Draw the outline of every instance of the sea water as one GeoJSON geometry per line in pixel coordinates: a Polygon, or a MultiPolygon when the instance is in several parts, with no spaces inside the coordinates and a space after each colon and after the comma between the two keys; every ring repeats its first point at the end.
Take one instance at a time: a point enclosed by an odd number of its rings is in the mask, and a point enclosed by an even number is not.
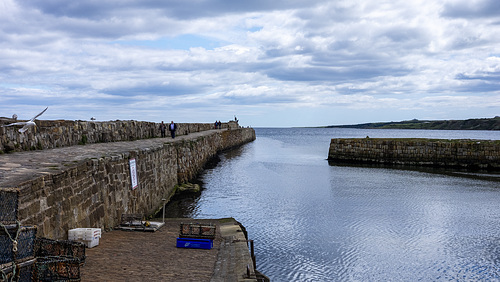
{"type": "Polygon", "coordinates": [[[250,239],[254,240],[258,269],[275,281],[459,281],[500,280],[500,178],[494,173],[464,173],[451,170],[439,171],[366,166],[346,166],[331,164],[327,161],[330,138],[371,137],[470,139],[500,139],[500,131],[377,130],[301,128],[257,128],[255,141],[220,156],[220,163],[202,173],[203,190],[199,198],[180,201],[166,213],[176,217],[211,218],[233,217],[246,227],[250,239]]]}

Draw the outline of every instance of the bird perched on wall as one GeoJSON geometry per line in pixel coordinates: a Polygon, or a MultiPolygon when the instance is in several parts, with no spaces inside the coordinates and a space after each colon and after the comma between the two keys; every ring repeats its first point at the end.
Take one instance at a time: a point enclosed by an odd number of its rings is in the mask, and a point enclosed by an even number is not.
{"type": "Polygon", "coordinates": [[[19,132],[23,133],[29,129],[29,128],[34,127],[36,131],[36,124],[34,121],[37,117],[41,116],[48,108],[48,107],[41,112],[27,122],[17,122],[6,125],[1,126],[4,127],[5,127],[17,125],[23,125],[23,126],[20,130],[19,128],[19,132]]]}

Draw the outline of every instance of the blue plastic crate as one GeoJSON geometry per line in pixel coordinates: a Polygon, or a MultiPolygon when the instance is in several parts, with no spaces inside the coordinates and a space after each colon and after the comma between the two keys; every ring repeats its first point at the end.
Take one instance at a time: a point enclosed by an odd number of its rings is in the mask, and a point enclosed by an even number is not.
{"type": "Polygon", "coordinates": [[[177,238],[177,245],[175,245],[179,248],[184,248],[205,249],[211,249],[213,246],[213,240],[209,239],[205,239],[187,238],[177,238]]]}

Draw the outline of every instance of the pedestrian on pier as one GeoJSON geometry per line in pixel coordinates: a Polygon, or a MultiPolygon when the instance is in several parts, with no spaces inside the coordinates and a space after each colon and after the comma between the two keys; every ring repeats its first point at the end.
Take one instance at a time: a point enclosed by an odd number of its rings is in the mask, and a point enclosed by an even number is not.
{"type": "Polygon", "coordinates": [[[164,138],[166,137],[166,124],[165,126],[164,121],[162,121],[159,128],[160,128],[161,133],[161,137],[164,138]]]}
{"type": "Polygon", "coordinates": [[[175,132],[177,128],[177,126],[172,120],[171,123],[168,128],[171,134],[171,137],[174,138],[175,138],[175,132]]]}

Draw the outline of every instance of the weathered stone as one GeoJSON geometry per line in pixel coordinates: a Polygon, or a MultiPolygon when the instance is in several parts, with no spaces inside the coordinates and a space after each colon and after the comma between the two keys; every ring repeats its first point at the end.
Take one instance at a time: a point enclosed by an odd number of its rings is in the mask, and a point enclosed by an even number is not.
{"type": "Polygon", "coordinates": [[[176,194],[191,193],[198,193],[202,190],[201,189],[200,185],[191,183],[184,183],[180,185],[178,185],[176,190],[176,194]]]}
{"type": "Polygon", "coordinates": [[[4,151],[7,153],[15,150],[16,149],[15,146],[14,142],[11,140],[8,141],[4,144],[3,145],[4,151]]]}
{"type": "MultiPolygon", "coordinates": [[[[222,130],[202,132],[173,139],[169,138],[157,138],[137,141],[102,144],[88,144],[84,146],[57,149],[49,152],[42,151],[7,154],[9,160],[18,159],[19,163],[33,166],[33,171],[40,165],[40,174],[30,172],[29,178],[22,176],[17,184],[11,172],[8,177],[0,178],[0,187],[19,187],[21,203],[19,212],[21,223],[41,226],[37,235],[55,239],[66,239],[67,228],[88,227],[99,227],[105,230],[118,226],[122,213],[135,213],[152,214],[163,205],[162,199],[171,197],[177,184],[187,183],[195,178],[207,161],[223,150],[246,143],[255,139],[255,131],[251,129],[235,129],[230,131],[222,130]],[[138,186],[135,190],[131,190],[130,158],[136,158],[138,186]],[[57,166],[56,170],[43,168],[44,161],[50,166],[57,166]],[[29,154],[37,155],[38,161],[32,161],[33,157],[29,154]],[[65,164],[58,166],[57,161],[65,164]]],[[[22,169],[14,171],[22,174],[22,169]]],[[[86,132],[90,135],[90,127],[86,132]]]]}
{"type": "MultiPolygon", "coordinates": [[[[38,150],[78,145],[123,141],[128,141],[160,137],[159,123],[134,121],[109,121],[105,122],[85,121],[47,120],[37,120],[37,131],[32,130],[22,133],[18,132],[19,127],[14,126],[8,127],[0,127],[0,151],[4,152],[38,150]]],[[[178,123],[177,135],[180,136],[212,129],[213,124],[190,124],[178,123]]],[[[0,126],[9,122],[0,119],[0,126]]],[[[229,125],[225,122],[222,127],[226,129],[229,125]]],[[[236,127],[232,123],[231,127],[236,127]]]]}
{"type": "Polygon", "coordinates": [[[413,165],[443,167],[454,167],[470,169],[477,169],[500,170],[500,141],[484,140],[442,140],[420,139],[385,139],[371,138],[369,139],[353,138],[351,139],[332,139],[329,150],[328,159],[332,161],[358,163],[371,163],[392,164],[413,165]]]}

